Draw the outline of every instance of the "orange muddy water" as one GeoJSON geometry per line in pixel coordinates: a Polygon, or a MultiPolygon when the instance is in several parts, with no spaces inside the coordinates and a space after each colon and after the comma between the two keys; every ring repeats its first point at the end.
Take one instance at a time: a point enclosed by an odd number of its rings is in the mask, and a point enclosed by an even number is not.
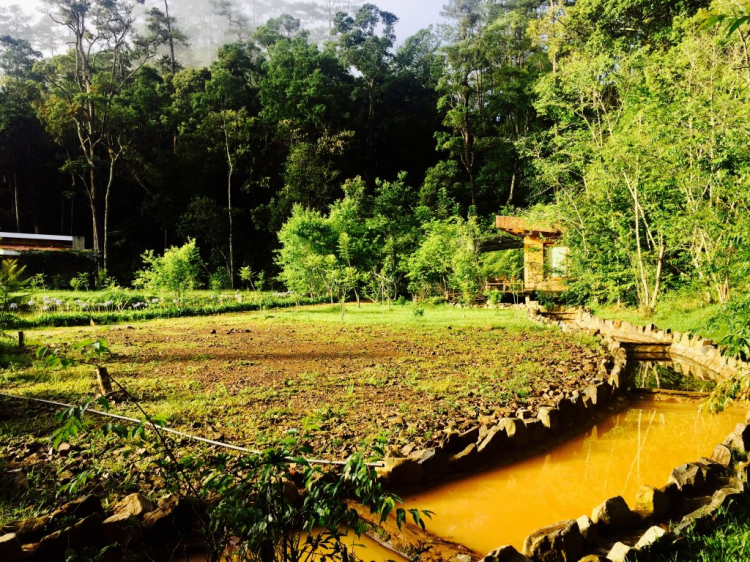
{"type": "Polygon", "coordinates": [[[443,538],[463,544],[483,554],[503,544],[511,544],[520,549],[524,539],[531,531],[558,521],[590,514],[593,508],[609,497],[622,495],[631,506],[640,487],[647,484],[659,487],[666,484],[672,468],[711,454],[716,443],[721,442],[744,417],[744,409],[731,409],[718,416],[698,413],[698,404],[641,401],[607,419],[583,435],[554,448],[549,453],[443,485],[421,494],[406,498],[407,507],[432,510],[436,513],[427,524],[428,530],[443,538]]]}

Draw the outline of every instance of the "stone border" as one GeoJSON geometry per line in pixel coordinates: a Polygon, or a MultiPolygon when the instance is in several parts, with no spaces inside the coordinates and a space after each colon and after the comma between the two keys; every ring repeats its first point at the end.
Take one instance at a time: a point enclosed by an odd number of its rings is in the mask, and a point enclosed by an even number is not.
{"type": "Polygon", "coordinates": [[[558,325],[564,330],[573,329],[583,330],[593,335],[601,335],[627,342],[637,343],[646,345],[653,344],[665,346],[670,355],[686,359],[705,368],[714,375],[718,381],[736,375],[738,371],[750,368],[750,364],[724,355],[712,340],[704,339],[699,335],[657,329],[655,325],[640,326],[618,320],[604,320],[581,309],[567,309],[559,311],[548,311],[539,307],[537,303],[529,302],[529,318],[540,323],[558,325]]]}
{"type": "Polygon", "coordinates": [[[590,427],[612,410],[621,408],[625,402],[620,398],[622,374],[627,362],[625,350],[616,342],[609,345],[610,358],[600,366],[600,373],[588,387],[581,391],[573,391],[570,396],[562,398],[552,405],[540,407],[536,417],[532,418],[527,410],[519,409],[516,417],[501,418],[494,426],[479,425],[460,433],[456,431],[447,434],[441,443],[436,447],[413,453],[405,458],[388,457],[383,461],[385,466],[377,470],[379,477],[389,487],[412,492],[485,469],[489,466],[500,466],[538,453],[590,427]],[[608,372],[605,365],[608,361],[612,366],[608,372]]]}

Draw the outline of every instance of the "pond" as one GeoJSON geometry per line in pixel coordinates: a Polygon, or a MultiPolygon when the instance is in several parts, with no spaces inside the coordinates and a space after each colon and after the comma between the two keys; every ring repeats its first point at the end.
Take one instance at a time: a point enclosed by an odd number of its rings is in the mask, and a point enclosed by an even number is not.
{"type": "Polygon", "coordinates": [[[608,498],[621,494],[631,506],[640,487],[647,484],[658,487],[666,484],[671,471],[676,466],[710,455],[716,443],[722,441],[744,417],[744,410],[731,409],[718,416],[700,413],[697,403],[658,402],[643,400],[632,403],[627,409],[612,415],[585,433],[554,448],[545,454],[440,486],[429,491],[406,498],[407,506],[432,510],[435,514],[427,529],[442,538],[463,544],[483,554],[503,544],[512,544],[520,550],[524,539],[531,531],[558,521],[590,514],[593,508],[608,498]]]}

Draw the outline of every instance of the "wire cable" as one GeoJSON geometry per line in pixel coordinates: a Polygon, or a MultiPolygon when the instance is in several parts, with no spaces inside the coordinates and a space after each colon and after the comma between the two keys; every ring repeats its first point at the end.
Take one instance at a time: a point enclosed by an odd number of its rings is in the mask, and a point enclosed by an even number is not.
{"type": "MultiPolygon", "coordinates": [[[[227,449],[250,454],[263,454],[263,451],[255,450],[188,434],[180,431],[164,427],[157,426],[148,419],[145,424],[152,427],[156,430],[168,433],[192,440],[227,449]]],[[[38,402],[63,408],[75,408],[75,406],[70,404],[37,398],[8,394],[0,392],[0,396],[12,399],[24,400],[38,402]]],[[[143,423],[141,420],[94,409],[86,409],[85,411],[99,415],[137,424],[143,423]]],[[[337,466],[345,466],[347,461],[342,461],[319,459],[308,459],[303,459],[310,464],[337,466]]],[[[365,463],[369,467],[380,468],[386,466],[382,463],[365,463]]],[[[296,460],[291,457],[284,457],[286,461],[294,462],[296,460]]]]}

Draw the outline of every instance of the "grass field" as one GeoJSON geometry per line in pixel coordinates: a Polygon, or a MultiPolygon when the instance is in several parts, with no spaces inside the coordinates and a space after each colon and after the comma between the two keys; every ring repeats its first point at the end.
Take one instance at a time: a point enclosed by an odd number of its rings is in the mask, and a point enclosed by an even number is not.
{"type": "Polygon", "coordinates": [[[675,297],[659,303],[652,316],[646,316],[635,309],[613,306],[592,307],[595,314],[600,317],[607,319],[619,319],[637,325],[655,324],[660,329],[670,329],[674,331],[695,333],[718,342],[730,332],[728,326],[714,320],[721,309],[719,305],[708,305],[699,299],[691,299],[675,297]]]}
{"type": "MultiPolygon", "coordinates": [[[[386,307],[377,305],[347,306],[343,317],[339,307],[323,306],[115,325],[35,330],[26,334],[31,347],[52,345],[64,350],[82,339],[104,337],[114,353],[107,363],[110,373],[125,385],[151,415],[164,415],[171,427],[253,448],[269,447],[293,432],[319,457],[343,459],[366,441],[381,436],[387,439],[390,454],[397,455],[438,443],[447,428],[465,429],[482,421],[490,422],[521,406],[534,410],[573,388],[580,388],[593,378],[602,353],[595,340],[530,323],[523,310],[464,309],[442,306],[416,309],[413,305],[386,307]]],[[[83,434],[73,446],[79,453],[71,460],[49,453],[43,439],[56,424],[48,408],[4,401],[0,418],[0,446],[11,453],[13,465],[41,480],[61,482],[89,464],[97,474],[119,474],[118,479],[136,485],[104,452],[122,448],[116,441],[101,438],[92,446],[83,434]],[[20,464],[31,456],[36,465],[20,464]]],[[[10,366],[0,372],[1,392],[51,399],[77,404],[96,395],[97,387],[92,366],[80,365],[65,370],[44,368],[27,355],[13,359],[10,366]]],[[[132,404],[114,403],[114,412],[140,417],[132,404]]],[[[132,466],[147,466],[149,454],[127,461],[132,466]]],[[[17,510],[6,510],[6,518],[17,515],[17,510]]]]}

